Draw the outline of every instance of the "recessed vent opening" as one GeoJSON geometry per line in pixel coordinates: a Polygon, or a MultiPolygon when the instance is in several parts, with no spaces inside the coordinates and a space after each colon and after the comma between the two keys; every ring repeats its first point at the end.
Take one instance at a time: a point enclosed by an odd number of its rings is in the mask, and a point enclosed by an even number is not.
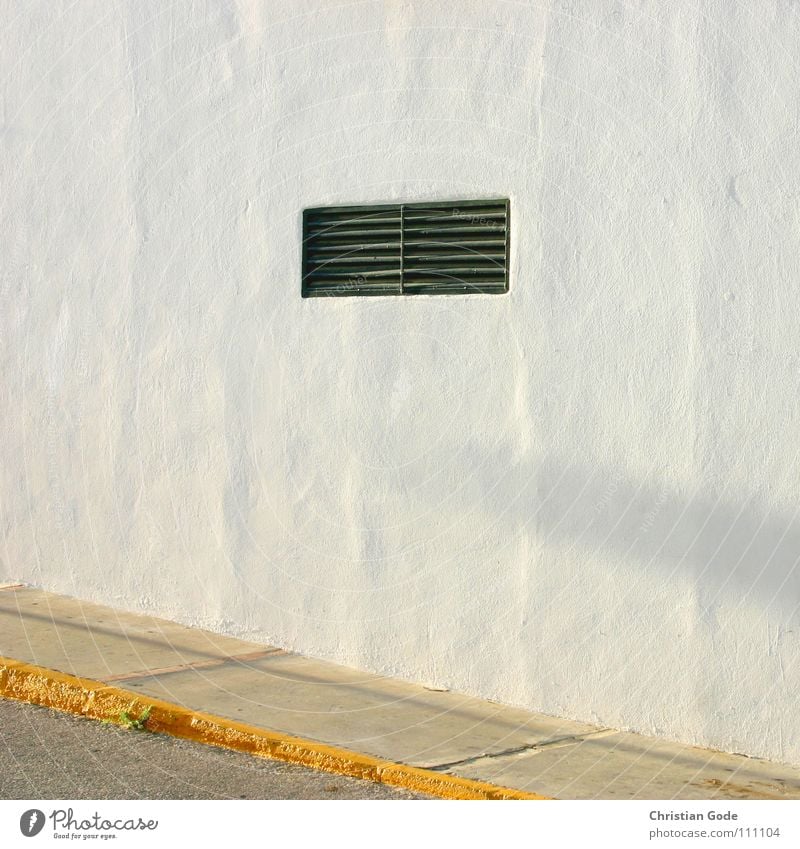
{"type": "Polygon", "coordinates": [[[303,215],[303,246],[302,297],[436,294],[501,294],[508,291],[509,226],[509,199],[482,200],[364,206],[347,206],[306,209],[303,215]]]}

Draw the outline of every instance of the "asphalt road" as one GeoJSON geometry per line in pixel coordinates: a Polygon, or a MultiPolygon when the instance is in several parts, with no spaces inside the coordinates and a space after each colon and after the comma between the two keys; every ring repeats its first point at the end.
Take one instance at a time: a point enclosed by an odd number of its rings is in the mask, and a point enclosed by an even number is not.
{"type": "Polygon", "coordinates": [[[403,790],[356,779],[352,779],[143,731],[135,731],[0,698],[0,798],[5,799],[408,799],[424,798],[403,790]]]}

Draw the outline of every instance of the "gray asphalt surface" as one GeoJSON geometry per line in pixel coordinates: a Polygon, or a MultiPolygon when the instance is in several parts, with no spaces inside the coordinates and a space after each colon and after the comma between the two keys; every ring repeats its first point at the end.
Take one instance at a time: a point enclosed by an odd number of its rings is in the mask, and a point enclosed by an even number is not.
{"type": "Polygon", "coordinates": [[[142,731],[129,731],[112,725],[0,698],[0,798],[11,799],[411,799],[424,797],[379,784],[353,779],[142,731]]]}

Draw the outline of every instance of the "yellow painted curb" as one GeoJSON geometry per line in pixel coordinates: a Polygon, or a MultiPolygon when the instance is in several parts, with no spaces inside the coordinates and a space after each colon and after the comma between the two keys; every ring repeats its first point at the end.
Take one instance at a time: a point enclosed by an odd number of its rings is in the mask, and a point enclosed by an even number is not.
{"type": "Polygon", "coordinates": [[[150,707],[147,730],[352,777],[369,780],[447,799],[479,800],[498,799],[517,799],[540,800],[550,798],[535,794],[383,760],[364,754],[210,715],[158,700],[144,698],[138,694],[97,681],[78,677],[0,656],[0,696],[40,705],[93,719],[117,720],[122,712],[136,718],[150,707]]]}

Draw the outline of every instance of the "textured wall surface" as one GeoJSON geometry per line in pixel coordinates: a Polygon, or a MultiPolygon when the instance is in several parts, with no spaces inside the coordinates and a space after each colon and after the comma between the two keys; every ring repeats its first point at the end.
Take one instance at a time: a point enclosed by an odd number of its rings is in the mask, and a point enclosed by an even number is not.
{"type": "Polygon", "coordinates": [[[273,643],[309,654],[565,716],[800,764],[799,466],[800,330],[800,4],[794,0],[471,2],[273,2],[266,0],[127,0],[119,3],[0,0],[0,263],[0,577],[273,643]],[[300,210],[311,205],[492,196],[511,198],[511,292],[506,296],[300,300],[300,210]]]}

